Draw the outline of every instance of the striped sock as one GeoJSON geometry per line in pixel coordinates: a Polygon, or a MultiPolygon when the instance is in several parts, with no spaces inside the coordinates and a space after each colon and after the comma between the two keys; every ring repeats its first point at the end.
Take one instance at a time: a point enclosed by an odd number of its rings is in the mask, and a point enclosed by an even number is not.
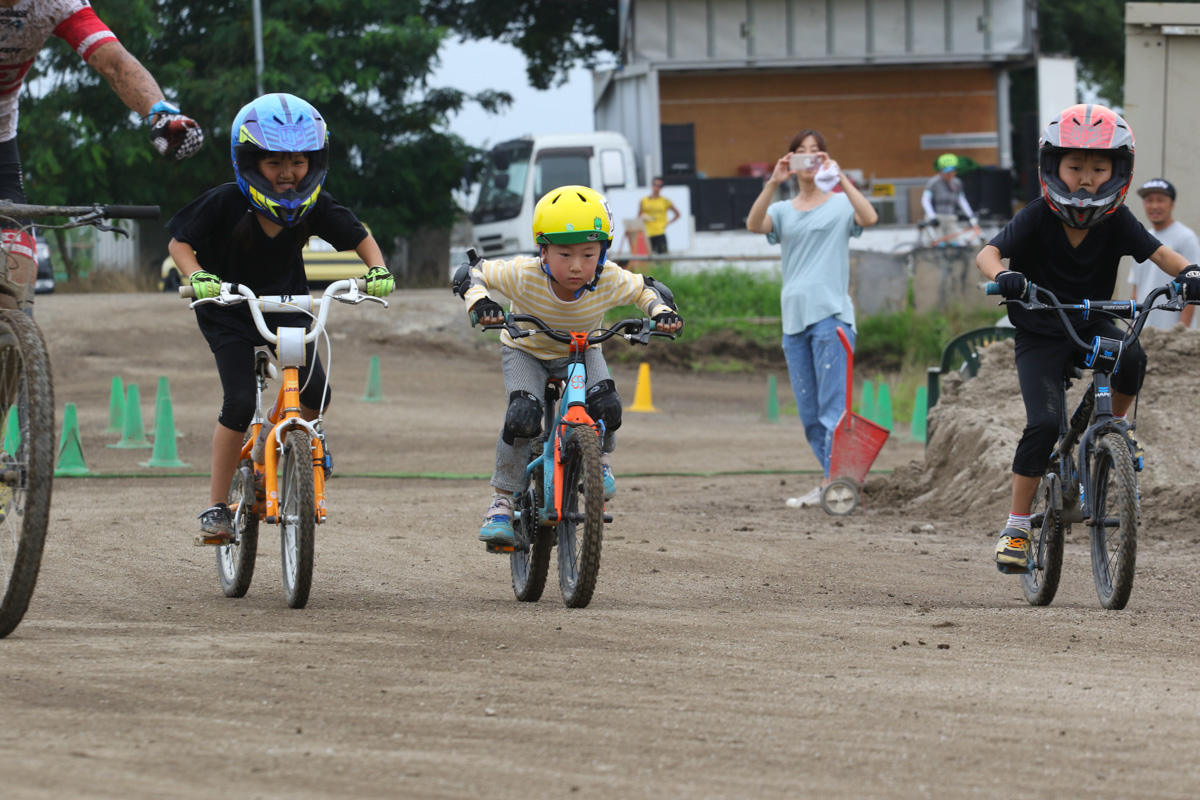
{"type": "Polygon", "coordinates": [[[1031,529],[1031,514],[1018,514],[1014,512],[1010,512],[1006,527],[1012,527],[1019,528],[1027,532],[1031,529]]]}

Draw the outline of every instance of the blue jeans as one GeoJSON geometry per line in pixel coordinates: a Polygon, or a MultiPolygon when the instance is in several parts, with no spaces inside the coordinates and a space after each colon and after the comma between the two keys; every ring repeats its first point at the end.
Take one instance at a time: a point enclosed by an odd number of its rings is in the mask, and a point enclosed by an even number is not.
{"type": "Polygon", "coordinates": [[[801,334],[784,334],[782,345],[787,363],[790,381],[807,440],[828,478],[834,430],[841,415],[845,409],[847,360],[845,350],[837,334],[839,325],[845,332],[853,349],[856,337],[852,328],[835,317],[829,317],[809,326],[801,334]]]}

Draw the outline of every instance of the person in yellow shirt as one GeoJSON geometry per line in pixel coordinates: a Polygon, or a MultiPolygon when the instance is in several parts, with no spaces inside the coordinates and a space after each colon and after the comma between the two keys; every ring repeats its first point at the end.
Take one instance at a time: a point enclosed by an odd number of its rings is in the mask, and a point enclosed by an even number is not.
{"type": "Polygon", "coordinates": [[[664,254],[668,253],[666,234],[666,228],[681,216],[672,201],[660,194],[664,184],[662,177],[656,177],[652,180],[650,196],[641,199],[639,212],[652,253],[657,254],[664,254]],[[672,215],[668,220],[668,213],[672,215]]]}

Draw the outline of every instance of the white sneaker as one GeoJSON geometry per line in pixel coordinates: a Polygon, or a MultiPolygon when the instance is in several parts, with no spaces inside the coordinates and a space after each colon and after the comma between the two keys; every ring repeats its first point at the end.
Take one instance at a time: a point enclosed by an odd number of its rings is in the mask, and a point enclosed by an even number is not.
{"type": "Polygon", "coordinates": [[[819,485],[806,494],[800,497],[789,498],[786,502],[786,506],[790,508],[797,508],[814,507],[820,505],[820,500],[822,491],[819,485]]]}

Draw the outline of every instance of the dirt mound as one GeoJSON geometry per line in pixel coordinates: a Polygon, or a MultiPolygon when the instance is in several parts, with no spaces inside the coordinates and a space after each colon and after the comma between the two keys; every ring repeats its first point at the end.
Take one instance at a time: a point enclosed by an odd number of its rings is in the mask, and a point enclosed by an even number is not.
{"type": "MultiPolygon", "coordinates": [[[[983,352],[978,377],[966,380],[956,373],[943,378],[940,399],[930,414],[928,445],[924,462],[915,462],[886,479],[875,480],[865,488],[873,501],[901,505],[912,512],[960,515],[973,521],[995,522],[1008,511],[1011,488],[1011,461],[1026,420],[1014,362],[1014,343],[1010,340],[996,343],[983,352]]],[[[1200,454],[1197,450],[1198,437],[1187,422],[1193,415],[1196,391],[1195,366],[1200,358],[1200,332],[1179,328],[1167,331],[1146,330],[1141,337],[1149,359],[1145,383],[1136,408],[1136,436],[1146,450],[1145,468],[1138,479],[1142,497],[1142,529],[1146,538],[1200,538],[1200,454]]],[[[1087,382],[1078,381],[1068,394],[1068,407],[1073,410],[1087,382]]]]}

